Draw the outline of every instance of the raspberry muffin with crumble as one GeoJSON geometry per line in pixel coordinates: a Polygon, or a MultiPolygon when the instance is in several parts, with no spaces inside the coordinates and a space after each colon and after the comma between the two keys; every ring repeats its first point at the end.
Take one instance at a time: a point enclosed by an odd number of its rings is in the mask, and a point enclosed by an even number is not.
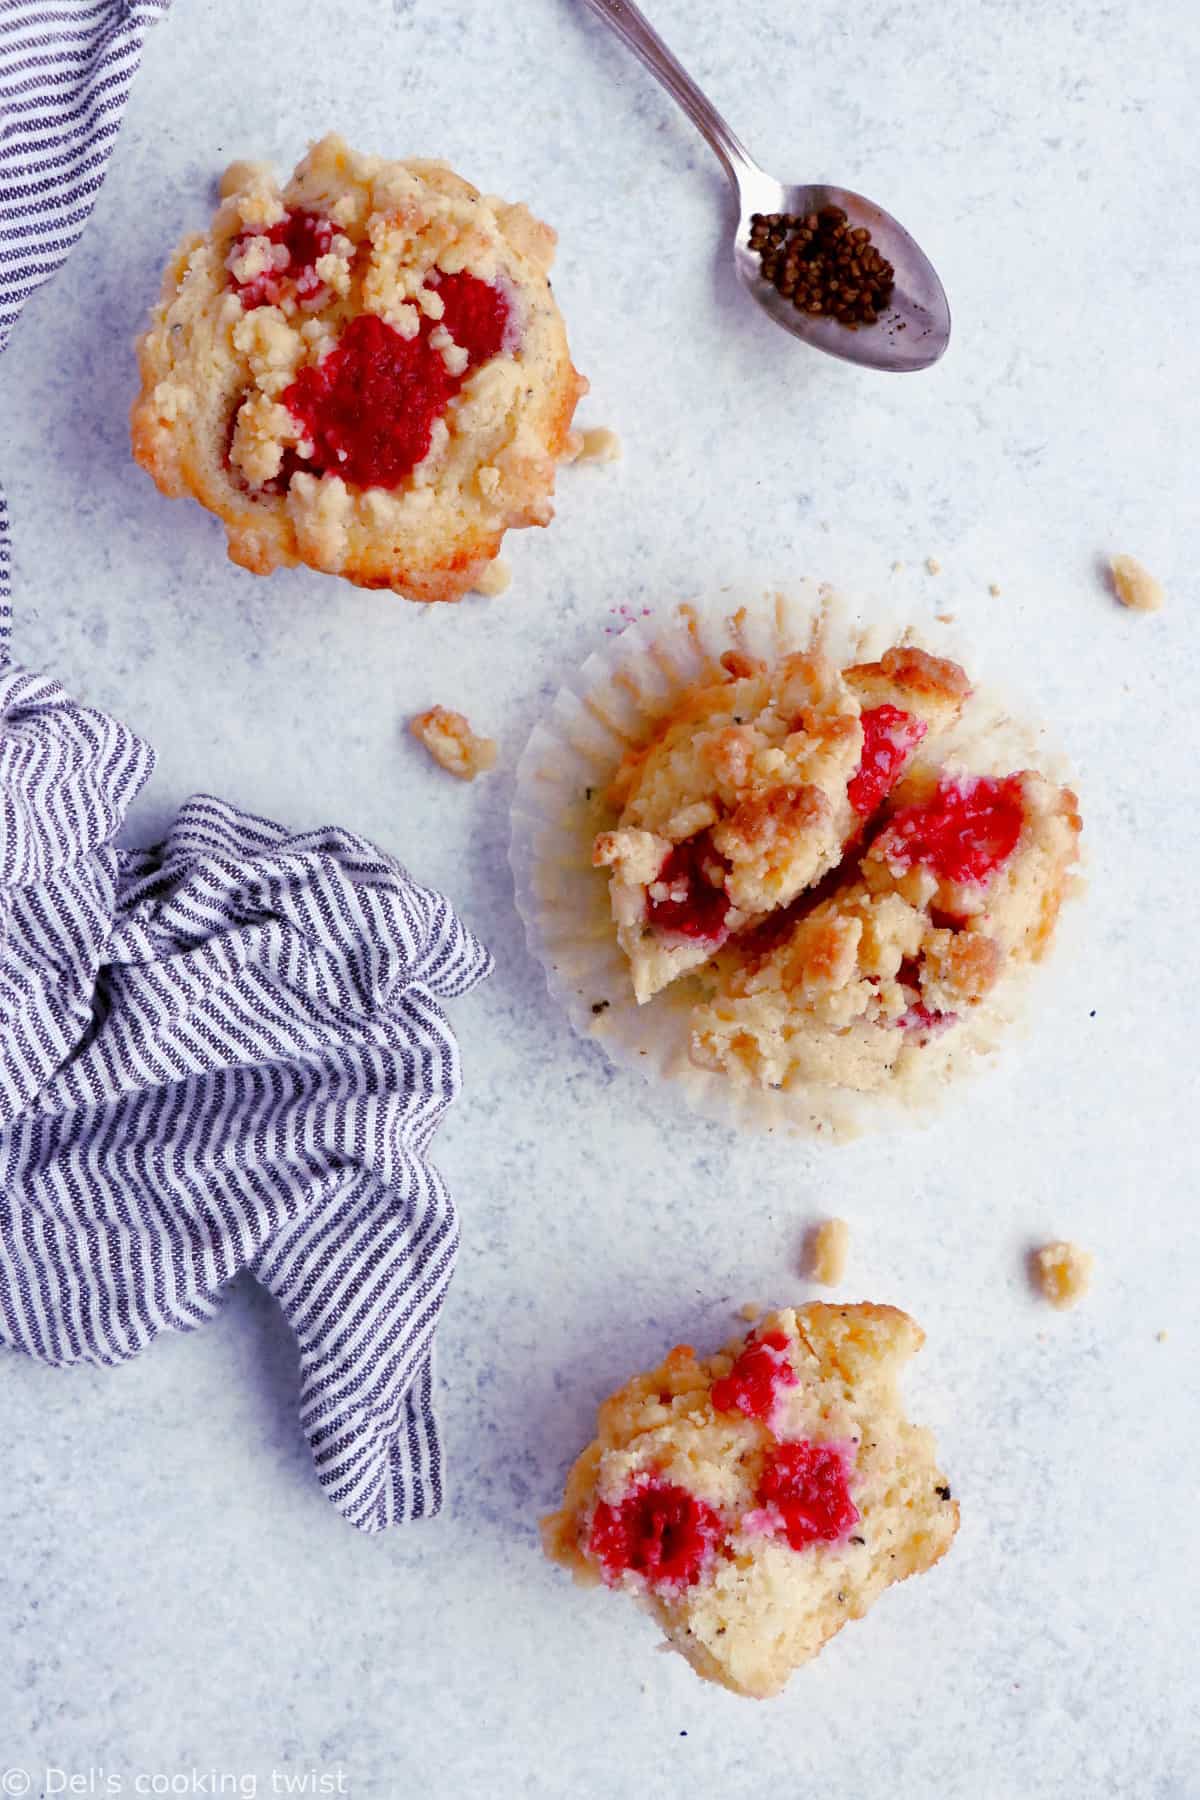
{"type": "Polygon", "coordinates": [[[511,856],[528,943],[576,1031],[644,1080],[667,1083],[693,1111],[739,1129],[841,1139],[928,1115],[959,1079],[989,1061],[1026,1007],[1030,971],[1051,949],[1065,899],[1079,887],[1080,807],[1045,732],[975,674],[897,620],[867,622],[827,588],[808,582],[730,613],[720,599],[632,619],[556,693],[518,763],[511,856]]]}
{"type": "Polygon", "coordinates": [[[887,1306],[815,1304],[765,1315],[745,1337],[705,1360],[679,1345],[658,1368],[634,1378],[600,1407],[597,1438],[580,1456],[568,1478],[563,1508],[542,1522],[545,1552],[586,1584],[603,1584],[638,1599],[701,1676],[749,1697],[770,1697],[849,1620],[861,1618],[887,1587],[938,1562],[958,1530],[958,1507],[938,1466],[931,1434],[906,1420],[897,1391],[898,1370],[923,1342],[923,1333],[904,1313],[887,1306]]]}
{"type": "Polygon", "coordinates": [[[314,146],[282,190],[263,165],[234,164],[222,182],[222,201],[208,233],[185,238],[167,268],[161,299],[138,349],[142,386],[131,417],[134,456],[167,495],[191,494],[223,520],[232,559],[257,574],[298,563],[422,601],[453,600],[487,582],[506,529],[550,522],[557,464],[573,454],[572,415],[586,384],[571,365],[565,329],[548,281],[555,235],[524,207],[484,196],[442,162],[365,157],[331,135],[314,146]]]}

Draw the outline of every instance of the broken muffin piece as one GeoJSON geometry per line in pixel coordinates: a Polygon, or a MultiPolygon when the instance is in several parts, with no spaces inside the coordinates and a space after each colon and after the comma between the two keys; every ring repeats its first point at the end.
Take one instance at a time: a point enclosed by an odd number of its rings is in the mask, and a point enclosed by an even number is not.
{"type": "Polygon", "coordinates": [[[810,1278],[823,1285],[835,1286],[840,1284],[844,1278],[849,1252],[849,1227],[845,1220],[831,1217],[814,1227],[809,1235],[807,1261],[810,1278]]]}
{"type": "Polygon", "coordinates": [[[1090,1289],[1095,1263],[1094,1255],[1072,1242],[1058,1240],[1039,1249],[1032,1254],[1032,1272],[1041,1293],[1055,1308],[1062,1310],[1073,1308],[1082,1300],[1090,1289]]]}
{"type": "Polygon", "coordinates": [[[1126,553],[1111,557],[1110,567],[1114,590],[1121,604],[1128,609],[1140,612],[1160,611],[1166,601],[1163,586],[1136,558],[1126,553]]]}
{"type": "Polygon", "coordinates": [[[443,769],[460,779],[469,781],[494,768],[498,751],[494,740],[476,735],[465,715],[438,705],[414,717],[409,721],[409,730],[443,769]]]}
{"type": "Polygon", "coordinates": [[[723,958],[716,995],[694,1011],[690,1053],[696,1063],[766,1087],[800,1080],[866,1092],[879,1087],[903,1064],[984,998],[1007,970],[1045,954],[1070,879],[1081,825],[1074,793],[1029,770],[996,778],[921,767],[896,786],[885,810],[883,827],[830,895],[732,948],[723,958]]]}
{"type": "Polygon", "coordinates": [[[597,1438],[580,1456],[568,1478],[563,1508],[543,1521],[544,1550],[586,1584],[605,1583],[638,1599],[701,1676],[749,1697],[773,1696],[849,1619],[862,1617],[888,1585],[932,1566],[947,1550],[957,1530],[958,1508],[936,1463],[932,1435],[905,1419],[897,1391],[898,1371],[924,1340],[918,1325],[895,1308],[865,1304],[840,1307],[819,1303],[769,1314],[725,1351],[701,1361],[689,1346],[676,1347],[656,1370],[634,1378],[600,1407],[597,1438]]]}
{"type": "Polygon", "coordinates": [[[729,938],[793,901],[836,866],[928,736],[953,724],[971,688],[959,666],[910,647],[896,647],[878,661],[841,670],[816,653],[795,653],[771,668],[732,652],[723,659],[726,679],[686,690],[650,744],[627,756],[608,793],[620,815],[616,829],[598,834],[593,849],[594,864],[610,869],[610,898],[619,941],[629,961],[635,994],[641,1004],[679,976],[708,962],[729,938]]]}

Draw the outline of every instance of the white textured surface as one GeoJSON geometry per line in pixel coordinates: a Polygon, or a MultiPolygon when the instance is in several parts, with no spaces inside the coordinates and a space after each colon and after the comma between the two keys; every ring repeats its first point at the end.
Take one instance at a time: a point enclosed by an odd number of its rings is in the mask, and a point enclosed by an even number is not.
{"type": "Polygon", "coordinates": [[[120,1781],[225,1774],[227,1791],[272,1793],[271,1769],[376,1796],[881,1795],[953,1800],[1197,1795],[1196,1448],[1195,709],[1197,645],[1195,93],[1200,82],[1200,14],[1185,0],[1113,5],[746,1],[734,10],[655,0],[661,27],[768,165],[787,177],[842,179],[891,205],[934,255],[956,312],[952,353],[935,373],[889,381],[811,357],[746,309],[718,247],[727,218],[715,164],[665,98],[568,0],[361,0],[305,6],[184,0],[155,36],[96,218],[66,272],[31,306],[0,369],[1,464],[16,531],[17,651],[143,729],[161,756],[138,826],[156,832],[183,794],[203,786],[300,826],[331,818],[376,836],[455,897],[498,954],[495,979],[458,1009],[468,1091],[437,1146],[462,1208],[465,1249],[440,1340],[451,1499],[440,1520],[376,1541],[355,1536],[320,1497],[294,1422],[295,1358],[269,1302],[240,1287],[222,1321],[117,1373],[59,1372],[3,1359],[0,1765],[120,1781]],[[851,542],[866,593],[952,611],[987,661],[1052,716],[1078,767],[1093,877],[1071,959],[1048,983],[1035,1034],[927,1131],[826,1151],[740,1142],[610,1071],[552,1009],[520,940],[504,857],[511,766],[541,703],[628,603],[845,571],[851,542]],[[224,562],[219,528],[195,507],[161,499],[125,451],[134,336],[173,238],[206,217],[213,175],[233,155],[293,157],[327,125],[376,150],[443,153],[481,184],[530,202],[560,229],[558,289],[592,394],[581,416],[621,431],[624,463],[564,474],[556,526],[513,542],[511,594],[429,614],[301,571],[260,582],[224,562]],[[607,1389],[676,1340],[720,1341],[743,1300],[803,1296],[795,1266],[805,1224],[831,1213],[854,1227],[847,1293],[904,1304],[930,1333],[909,1385],[914,1414],[935,1425],[964,1516],[959,1542],[939,1571],[894,1592],[768,1706],[705,1689],[620,1602],[577,1591],[537,1556],[536,1526],[607,1389]],[[463,790],[424,761],[402,721],[432,700],[460,706],[502,741],[502,772],[463,790]],[[1022,1253],[1047,1235],[1074,1235],[1098,1253],[1097,1290],[1076,1315],[1056,1316],[1028,1294],[1022,1253]],[[1160,618],[1126,616],[1104,595],[1096,559],[1111,548],[1138,554],[1168,587],[1160,618]]]}

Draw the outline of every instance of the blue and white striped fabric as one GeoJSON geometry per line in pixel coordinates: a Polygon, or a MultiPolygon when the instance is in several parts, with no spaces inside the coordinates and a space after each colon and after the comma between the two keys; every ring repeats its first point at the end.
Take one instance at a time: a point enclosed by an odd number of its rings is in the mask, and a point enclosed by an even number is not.
{"type": "Polygon", "coordinates": [[[171,0],[0,0],[0,352],[25,300],[55,272],[80,235],[98,194],[141,55],[146,30],[167,11],[171,0]]]}
{"type": "MultiPolygon", "coordinates": [[[[122,1362],[164,1329],[192,1329],[215,1314],[231,1279],[246,1269],[279,1299],[300,1344],[303,1423],[324,1490],[351,1522],[368,1532],[437,1512],[443,1493],[432,1395],[433,1334],[458,1247],[454,1208],[426,1153],[439,1120],[461,1085],[457,1046],[437,1004],[482,979],[491,959],[448,904],[365,840],[332,828],[298,836],[206,796],[188,801],[164,842],[147,852],[116,848],[115,837],[153,766],[153,751],[123,725],[8,661],[9,551],[6,509],[0,503],[0,1341],[55,1364],[122,1362]]],[[[153,4],[0,0],[0,348],[26,296],[53,272],[81,231],[100,181],[153,4]]]]}

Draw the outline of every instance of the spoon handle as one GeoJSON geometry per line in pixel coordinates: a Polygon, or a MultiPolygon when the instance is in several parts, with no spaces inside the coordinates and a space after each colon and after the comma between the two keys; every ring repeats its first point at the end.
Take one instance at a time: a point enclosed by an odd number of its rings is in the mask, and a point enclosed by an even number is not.
{"type": "Polygon", "coordinates": [[[593,11],[602,17],[667,90],[689,117],[718,156],[735,186],[740,186],[745,177],[759,175],[760,171],[738,138],[688,74],[632,0],[585,0],[593,11]]]}

